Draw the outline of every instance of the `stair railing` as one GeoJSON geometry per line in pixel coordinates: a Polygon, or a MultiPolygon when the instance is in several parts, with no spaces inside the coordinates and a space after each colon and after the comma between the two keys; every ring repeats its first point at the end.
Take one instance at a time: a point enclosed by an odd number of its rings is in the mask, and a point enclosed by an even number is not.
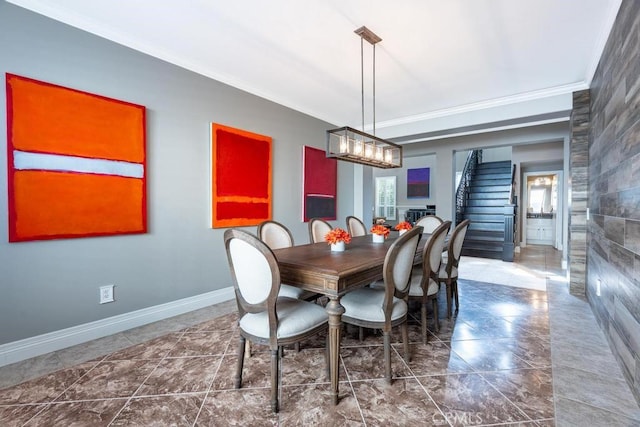
{"type": "Polygon", "coordinates": [[[473,150],[468,154],[461,178],[456,191],[456,225],[463,221],[463,217],[469,193],[471,181],[476,171],[478,164],[482,163],[482,150],[473,150]]]}

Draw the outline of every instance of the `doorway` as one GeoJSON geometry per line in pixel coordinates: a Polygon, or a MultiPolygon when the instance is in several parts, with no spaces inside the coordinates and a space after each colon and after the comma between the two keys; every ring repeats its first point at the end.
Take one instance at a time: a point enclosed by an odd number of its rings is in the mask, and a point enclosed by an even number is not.
{"type": "Polygon", "coordinates": [[[543,245],[552,246],[559,250],[563,250],[563,205],[562,196],[563,175],[562,171],[540,171],[523,173],[522,188],[523,196],[522,215],[522,246],[533,245],[543,245]]]}

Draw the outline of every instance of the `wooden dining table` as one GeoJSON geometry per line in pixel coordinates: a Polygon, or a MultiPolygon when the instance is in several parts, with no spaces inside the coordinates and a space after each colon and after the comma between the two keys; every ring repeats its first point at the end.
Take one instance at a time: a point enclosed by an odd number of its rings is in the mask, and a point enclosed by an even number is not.
{"type": "MultiPolygon", "coordinates": [[[[338,404],[339,384],[338,367],[341,336],[342,314],[346,311],[340,302],[340,298],[347,293],[382,278],[384,259],[389,248],[398,237],[398,233],[393,233],[382,243],[373,243],[371,235],[354,237],[343,252],[333,252],[327,243],[308,244],[273,250],[280,268],[281,282],[294,285],[302,289],[327,296],[329,301],[325,307],[329,317],[329,356],[330,378],[334,404],[338,404]]],[[[416,262],[421,262],[422,248],[428,239],[426,234],[421,240],[416,255],[416,262]]]]}

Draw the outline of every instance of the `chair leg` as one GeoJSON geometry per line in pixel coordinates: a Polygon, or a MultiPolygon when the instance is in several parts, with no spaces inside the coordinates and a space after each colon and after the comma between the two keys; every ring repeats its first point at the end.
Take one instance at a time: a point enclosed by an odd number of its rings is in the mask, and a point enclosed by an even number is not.
{"type": "Polygon", "coordinates": [[[251,353],[251,343],[250,341],[246,341],[245,348],[245,354],[247,358],[251,358],[252,354],[251,353]]]}
{"type": "Polygon", "coordinates": [[[274,413],[276,413],[279,411],[278,400],[278,392],[279,388],[278,381],[278,374],[280,354],[279,348],[271,351],[271,408],[274,413]]]}
{"type": "Polygon", "coordinates": [[[401,329],[403,340],[405,356],[405,360],[407,364],[410,362],[409,338],[408,331],[408,322],[405,321],[401,326],[401,329]]]}
{"type": "Polygon", "coordinates": [[[454,278],[452,282],[453,291],[453,295],[455,299],[455,311],[457,314],[459,310],[459,306],[458,287],[457,278],[454,278]]]}
{"type": "Polygon", "coordinates": [[[384,351],[385,375],[387,384],[391,384],[391,340],[390,331],[383,331],[384,351]]]}
{"type": "Polygon", "coordinates": [[[447,309],[447,315],[448,319],[450,319],[452,315],[452,290],[453,292],[452,285],[453,287],[452,280],[448,279],[445,281],[446,287],[447,309]]]}
{"type": "Polygon", "coordinates": [[[245,349],[245,342],[247,342],[244,337],[240,336],[238,347],[237,366],[234,384],[234,388],[241,388],[242,384],[242,374],[244,361],[245,349]]]}
{"type": "Polygon", "coordinates": [[[434,328],[436,332],[439,332],[439,320],[438,307],[438,303],[437,298],[433,298],[433,302],[434,322],[434,328]]]}
{"type": "Polygon", "coordinates": [[[422,332],[423,344],[427,345],[427,313],[426,300],[421,306],[421,314],[422,332]]]}

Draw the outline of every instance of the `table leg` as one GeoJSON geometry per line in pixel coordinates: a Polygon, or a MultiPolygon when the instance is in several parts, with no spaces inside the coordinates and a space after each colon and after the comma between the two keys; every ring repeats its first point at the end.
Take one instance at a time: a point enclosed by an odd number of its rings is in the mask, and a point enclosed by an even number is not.
{"type": "Polygon", "coordinates": [[[326,310],[329,316],[329,358],[330,374],[331,388],[333,395],[333,402],[336,406],[338,402],[339,386],[339,359],[341,335],[341,316],[345,311],[344,307],[340,304],[339,297],[330,297],[330,300],[326,306],[326,310]]]}

